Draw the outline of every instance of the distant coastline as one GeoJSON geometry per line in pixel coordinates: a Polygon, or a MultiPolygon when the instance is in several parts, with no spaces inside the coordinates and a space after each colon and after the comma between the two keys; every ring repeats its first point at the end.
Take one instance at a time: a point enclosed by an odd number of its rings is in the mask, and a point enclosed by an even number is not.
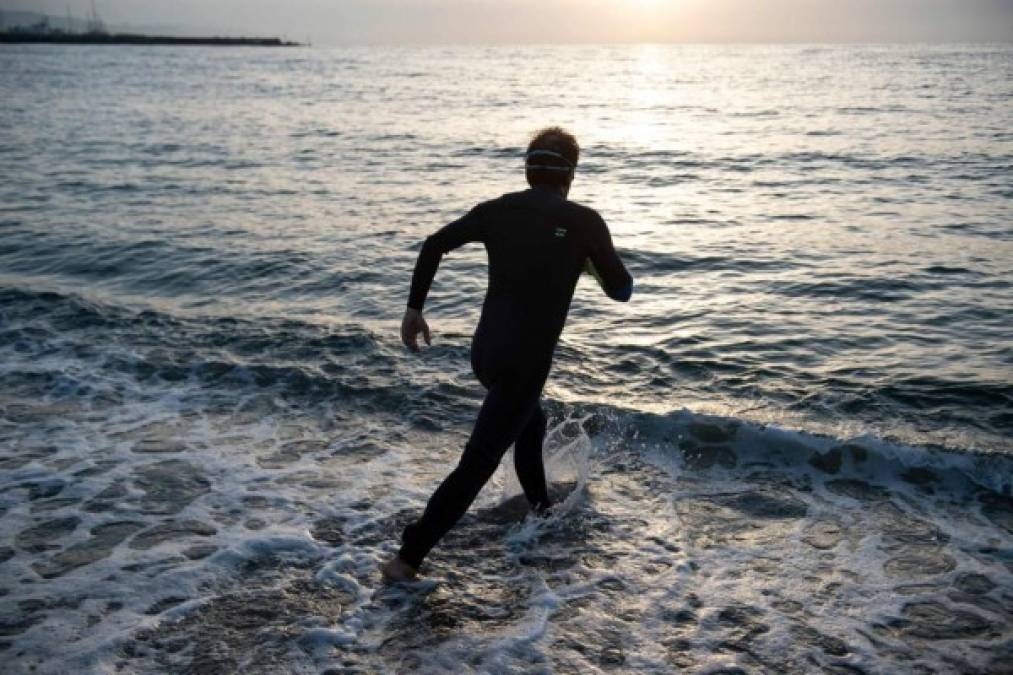
{"type": "Polygon", "coordinates": [[[273,37],[269,38],[255,37],[191,37],[133,34],[125,33],[119,34],[97,33],[70,33],[50,31],[40,32],[19,30],[0,32],[0,43],[98,44],[109,45],[163,45],[210,46],[254,46],[277,47],[302,46],[301,43],[288,41],[273,37]]]}

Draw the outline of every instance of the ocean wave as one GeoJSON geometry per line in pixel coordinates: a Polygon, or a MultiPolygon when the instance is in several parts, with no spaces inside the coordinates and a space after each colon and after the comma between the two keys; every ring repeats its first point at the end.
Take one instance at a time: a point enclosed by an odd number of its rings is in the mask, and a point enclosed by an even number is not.
{"type": "MultiPolygon", "coordinates": [[[[419,376],[439,374],[443,359],[413,375],[396,355],[401,351],[394,342],[356,324],[319,325],[282,318],[252,321],[230,317],[182,318],[163,312],[117,307],[62,293],[1,289],[0,294],[0,341],[10,356],[4,369],[4,394],[41,399],[76,400],[106,407],[131,400],[139,390],[151,390],[153,396],[181,396],[205,400],[207,405],[216,407],[249,397],[274,397],[314,408],[339,406],[362,411],[395,411],[428,427],[440,427],[439,416],[459,420],[471,412],[478,385],[466,386],[445,379],[409,384],[419,376]]],[[[466,365],[468,361],[463,350],[448,346],[443,348],[444,357],[466,365]]]]}
{"type": "MultiPolygon", "coordinates": [[[[378,278],[378,272],[366,268],[337,264],[326,256],[315,255],[296,249],[257,250],[245,245],[226,254],[221,248],[205,244],[208,234],[196,233],[187,237],[163,238],[95,238],[54,230],[43,234],[20,230],[15,221],[0,248],[0,257],[6,273],[62,279],[69,283],[113,283],[129,293],[142,293],[164,298],[184,295],[249,297],[281,289],[281,295],[312,295],[336,292],[348,286],[378,278]]],[[[229,230],[223,230],[221,236],[229,236],[229,230]]]]}
{"type": "Polygon", "coordinates": [[[765,270],[787,271],[812,266],[803,259],[794,260],[749,258],[739,255],[727,255],[689,256],[654,250],[636,249],[621,249],[622,258],[631,265],[647,270],[653,274],[675,272],[724,271],[746,272],[765,270]]]}
{"type": "MultiPolygon", "coordinates": [[[[8,288],[0,290],[0,343],[8,356],[5,377],[7,390],[44,397],[93,396],[108,401],[129,397],[136,386],[185,385],[196,394],[223,398],[269,394],[310,406],[344,404],[366,410],[387,409],[420,419],[469,419],[482,394],[470,374],[468,334],[445,334],[424,360],[410,360],[393,331],[385,335],[357,323],[321,324],[285,318],[254,319],[212,315],[184,316],[151,309],[123,307],[70,294],[8,288]]],[[[811,339],[792,330],[758,332],[744,320],[735,320],[721,340],[690,335],[665,338],[648,345],[564,341],[558,348],[552,381],[574,396],[594,400],[604,392],[622,393],[631,403],[653,409],[660,401],[727,400],[776,402],[776,409],[822,428],[833,419],[868,426],[886,437],[925,438],[951,446],[1003,449],[1002,430],[1010,428],[1013,386],[979,374],[941,369],[923,375],[898,367],[890,379],[867,367],[820,366],[824,354],[892,352],[898,344],[914,341],[929,348],[943,338],[918,334],[888,338],[872,333],[843,333],[821,337],[820,352],[806,355],[811,339]]],[[[679,261],[671,264],[700,264],[727,271],[727,260],[679,261]]],[[[683,324],[703,319],[706,310],[682,315],[683,324]]],[[[653,330],[668,332],[668,320],[652,324],[653,330]]],[[[768,402],[762,415],[780,414],[768,402]]]]}
{"type": "MultiPolygon", "coordinates": [[[[584,423],[586,430],[596,436],[604,428],[626,439],[636,439],[637,446],[673,460],[684,470],[718,470],[761,471],[764,467],[794,468],[826,481],[859,479],[870,484],[857,487],[871,493],[875,484],[902,486],[906,490],[934,486],[934,490],[959,489],[973,496],[981,489],[1009,497],[1013,491],[1013,456],[992,452],[954,450],[950,448],[903,445],[867,435],[841,438],[749,422],[741,419],[697,414],[684,410],[661,414],[625,411],[606,406],[582,408],[589,415],[584,423]]],[[[980,504],[992,504],[991,497],[980,499],[980,504]]],[[[1013,500],[1006,507],[1013,513],[1013,500]]]]}

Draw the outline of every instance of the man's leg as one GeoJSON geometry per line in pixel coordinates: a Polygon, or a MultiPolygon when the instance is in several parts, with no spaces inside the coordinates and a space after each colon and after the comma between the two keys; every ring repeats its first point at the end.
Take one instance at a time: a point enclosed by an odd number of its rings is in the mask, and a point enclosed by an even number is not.
{"type": "Polygon", "coordinates": [[[530,416],[526,425],[517,438],[514,450],[514,459],[517,476],[527,499],[533,510],[540,512],[552,505],[548,495],[543,462],[543,443],[547,427],[547,419],[538,403],[530,416]]]}
{"type": "Polygon", "coordinates": [[[474,429],[458,465],[441,484],[430,499],[421,518],[405,528],[399,558],[417,569],[428,552],[465,513],[484,485],[494,473],[504,453],[520,434],[537,402],[537,397],[531,397],[524,382],[499,380],[495,383],[485,398],[474,429]]]}

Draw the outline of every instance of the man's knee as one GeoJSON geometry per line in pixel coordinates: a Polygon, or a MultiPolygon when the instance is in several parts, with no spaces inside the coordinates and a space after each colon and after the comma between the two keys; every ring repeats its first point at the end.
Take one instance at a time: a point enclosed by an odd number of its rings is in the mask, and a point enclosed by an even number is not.
{"type": "Polygon", "coordinates": [[[547,420],[540,407],[535,407],[527,421],[524,428],[517,440],[518,445],[526,447],[535,444],[540,445],[543,440],[547,430],[547,420]]]}
{"type": "Polygon", "coordinates": [[[458,464],[458,469],[473,474],[483,474],[487,477],[494,473],[505,453],[506,448],[501,448],[473,439],[466,444],[464,452],[458,464]]]}

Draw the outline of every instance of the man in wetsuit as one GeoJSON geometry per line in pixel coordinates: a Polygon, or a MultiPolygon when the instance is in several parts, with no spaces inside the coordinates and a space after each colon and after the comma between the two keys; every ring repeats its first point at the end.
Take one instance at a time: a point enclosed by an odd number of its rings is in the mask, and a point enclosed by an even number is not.
{"type": "Polygon", "coordinates": [[[497,468],[504,453],[513,443],[516,473],[533,510],[541,512],[550,506],[542,459],[542,445],[547,422],[539,401],[579,275],[585,270],[595,274],[608,297],[625,303],[632,293],[632,279],[614,249],[607,225],[595,210],[566,200],[580,153],[575,137],[555,126],[536,133],[526,153],[526,177],[531,189],[505,195],[481,204],[426,239],[417,260],[401,331],[402,341],[413,351],[418,351],[418,333],[430,344],[430,331],[421,311],[442,255],[469,242],[483,242],[488,253],[488,287],[481,317],[472,342],[471,359],[474,372],[488,391],[459,463],[431,497],[420,519],[405,528],[399,553],[380,567],[385,581],[400,581],[414,578],[424,557],[465,512],[497,468]]]}

